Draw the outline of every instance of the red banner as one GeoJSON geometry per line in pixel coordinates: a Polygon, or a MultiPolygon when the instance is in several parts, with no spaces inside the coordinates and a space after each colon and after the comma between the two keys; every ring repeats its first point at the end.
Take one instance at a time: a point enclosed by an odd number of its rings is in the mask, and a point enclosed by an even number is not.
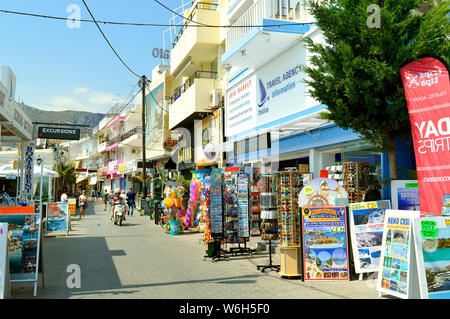
{"type": "Polygon", "coordinates": [[[400,69],[411,123],[415,154],[419,187],[420,203],[421,212],[437,215],[441,215],[442,202],[444,195],[450,193],[450,86],[448,70],[443,63],[434,58],[426,57],[416,62],[412,62],[400,69]]]}

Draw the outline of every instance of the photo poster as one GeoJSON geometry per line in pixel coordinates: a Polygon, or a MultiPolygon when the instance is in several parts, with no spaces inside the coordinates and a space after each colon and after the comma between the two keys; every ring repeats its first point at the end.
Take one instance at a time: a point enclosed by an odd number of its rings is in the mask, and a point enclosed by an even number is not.
{"type": "Polygon", "coordinates": [[[420,207],[419,186],[417,180],[393,180],[391,183],[391,190],[392,208],[398,210],[405,210],[420,211],[420,207]]]}
{"type": "Polygon", "coordinates": [[[46,228],[46,234],[50,233],[61,232],[68,232],[69,226],[69,204],[61,202],[59,203],[47,203],[46,228]]]}
{"type": "Polygon", "coordinates": [[[69,212],[72,216],[76,215],[76,199],[74,198],[69,198],[68,201],[69,212]]]}
{"type": "Polygon", "coordinates": [[[420,211],[414,211],[386,210],[380,264],[377,283],[377,290],[381,293],[383,293],[404,299],[410,299],[419,298],[418,287],[418,282],[415,259],[414,243],[412,233],[413,220],[420,217],[420,211]]]}
{"type": "Polygon", "coordinates": [[[346,212],[346,207],[313,207],[302,209],[302,227],[304,276],[305,281],[348,281],[350,278],[349,270],[348,239],[346,212]]]}
{"type": "Polygon", "coordinates": [[[441,216],[450,216],[450,194],[446,194],[443,199],[442,210],[441,216]]]}
{"type": "Polygon", "coordinates": [[[352,250],[356,273],[360,273],[377,272],[379,269],[385,214],[386,209],[391,209],[389,200],[378,201],[355,203],[350,203],[349,208],[350,230],[352,250]]]}
{"type": "Polygon", "coordinates": [[[450,217],[436,216],[417,219],[413,221],[415,246],[417,262],[418,276],[420,288],[420,297],[423,299],[450,299],[450,217]]]}
{"type": "Polygon", "coordinates": [[[8,223],[0,223],[0,282],[0,299],[10,299],[10,287],[9,283],[10,279],[9,269],[8,246],[8,223]]]}
{"type": "Polygon", "coordinates": [[[336,207],[347,206],[348,202],[348,195],[345,189],[336,181],[331,179],[325,178],[316,178],[307,183],[298,194],[298,207],[336,207]]]}
{"type": "Polygon", "coordinates": [[[38,270],[41,223],[41,217],[39,213],[35,213],[34,206],[24,207],[2,207],[0,211],[0,223],[8,223],[8,246],[10,277],[10,282],[25,281],[37,281],[38,277],[38,270]],[[30,212],[32,213],[25,213],[22,211],[30,212]]]}

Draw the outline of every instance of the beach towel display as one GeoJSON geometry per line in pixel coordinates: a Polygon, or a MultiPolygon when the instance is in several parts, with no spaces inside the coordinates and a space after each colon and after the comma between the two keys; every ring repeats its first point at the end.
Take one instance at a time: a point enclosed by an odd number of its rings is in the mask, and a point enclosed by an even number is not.
{"type": "Polygon", "coordinates": [[[69,224],[69,203],[58,202],[58,203],[47,203],[46,224],[45,235],[52,234],[60,232],[65,232],[68,236],[69,224]]]}
{"type": "Polygon", "coordinates": [[[348,236],[347,231],[346,207],[313,207],[302,209],[302,227],[303,249],[303,257],[304,281],[315,280],[323,281],[338,280],[349,280],[348,236]]]}
{"type": "Polygon", "coordinates": [[[9,258],[10,282],[34,282],[34,296],[36,296],[37,290],[38,275],[39,269],[39,256],[41,240],[41,214],[36,211],[34,206],[19,206],[15,207],[0,207],[0,223],[8,223],[8,248],[9,258]]]}
{"type": "Polygon", "coordinates": [[[198,198],[200,191],[200,184],[201,184],[200,180],[194,179],[192,179],[190,185],[190,195],[186,212],[186,216],[184,224],[185,224],[186,229],[190,229],[189,228],[195,217],[193,216],[195,213],[199,204],[198,198]]]}
{"type": "Polygon", "coordinates": [[[390,201],[379,201],[356,203],[351,203],[349,207],[350,231],[352,243],[353,258],[355,266],[355,272],[359,274],[378,271],[380,262],[385,214],[386,209],[390,209],[390,201]]]}
{"type": "Polygon", "coordinates": [[[420,298],[425,299],[450,299],[450,217],[444,216],[433,216],[413,220],[413,234],[414,239],[417,264],[417,268],[420,291],[420,298]]]}
{"type": "Polygon", "coordinates": [[[412,229],[413,221],[420,218],[420,211],[415,211],[386,210],[380,264],[377,283],[377,289],[381,295],[382,293],[395,296],[399,298],[408,299],[419,298],[419,289],[415,256],[414,243],[412,233],[412,229]]]}

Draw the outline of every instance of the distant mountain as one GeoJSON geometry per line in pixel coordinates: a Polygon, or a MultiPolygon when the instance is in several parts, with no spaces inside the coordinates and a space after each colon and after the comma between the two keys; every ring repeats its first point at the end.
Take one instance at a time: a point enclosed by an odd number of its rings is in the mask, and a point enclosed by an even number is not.
{"type": "Polygon", "coordinates": [[[101,113],[95,113],[80,111],[47,111],[24,105],[24,110],[28,117],[34,122],[56,123],[64,121],[75,124],[85,125],[89,125],[90,129],[96,127],[105,114],[101,113]]]}

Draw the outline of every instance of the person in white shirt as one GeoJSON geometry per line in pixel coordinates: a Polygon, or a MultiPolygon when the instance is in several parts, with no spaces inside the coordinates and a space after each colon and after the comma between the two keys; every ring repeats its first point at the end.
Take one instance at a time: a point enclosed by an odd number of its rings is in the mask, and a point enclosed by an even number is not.
{"type": "Polygon", "coordinates": [[[68,201],[67,191],[64,190],[61,196],[61,202],[63,202],[63,203],[68,201]]]}
{"type": "Polygon", "coordinates": [[[86,196],[86,192],[87,191],[83,190],[81,195],[79,197],[80,215],[80,219],[85,218],[87,203],[88,200],[86,196]]]}
{"type": "Polygon", "coordinates": [[[127,203],[127,197],[125,193],[125,190],[122,190],[120,196],[124,201],[125,202],[125,206],[126,214],[128,214],[129,207],[127,203]]]}

